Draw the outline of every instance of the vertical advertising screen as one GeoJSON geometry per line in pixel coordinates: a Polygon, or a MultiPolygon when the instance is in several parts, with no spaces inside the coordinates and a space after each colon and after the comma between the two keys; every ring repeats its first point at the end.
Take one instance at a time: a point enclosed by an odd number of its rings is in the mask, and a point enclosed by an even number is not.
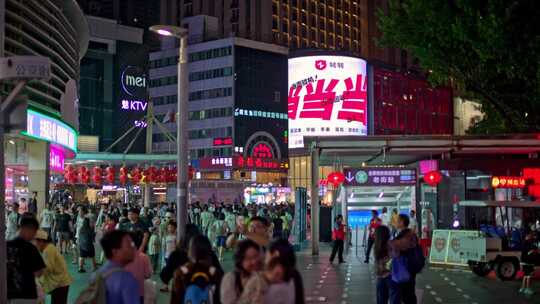
{"type": "Polygon", "coordinates": [[[307,56],[288,59],[288,88],[289,148],[299,148],[304,147],[304,136],[362,136],[367,135],[367,65],[365,60],[359,58],[343,56],[307,56]]]}

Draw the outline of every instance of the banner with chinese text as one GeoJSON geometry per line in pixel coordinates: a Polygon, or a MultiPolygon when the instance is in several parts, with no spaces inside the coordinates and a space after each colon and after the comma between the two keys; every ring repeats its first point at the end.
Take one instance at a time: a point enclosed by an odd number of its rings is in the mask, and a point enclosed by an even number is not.
{"type": "Polygon", "coordinates": [[[340,56],[308,56],[288,59],[288,105],[289,127],[289,148],[300,148],[304,146],[303,136],[360,136],[367,135],[367,74],[366,61],[359,58],[340,56]]]}

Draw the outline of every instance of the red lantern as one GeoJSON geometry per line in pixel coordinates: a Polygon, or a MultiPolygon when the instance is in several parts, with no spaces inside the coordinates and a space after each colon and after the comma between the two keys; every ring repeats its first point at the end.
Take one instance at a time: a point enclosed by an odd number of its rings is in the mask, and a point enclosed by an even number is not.
{"type": "Polygon", "coordinates": [[[442,176],[440,172],[438,171],[429,171],[431,172],[427,172],[424,176],[424,181],[429,185],[434,187],[438,185],[441,181],[442,180],[442,176]]]}
{"type": "Polygon", "coordinates": [[[168,172],[167,181],[169,183],[175,183],[177,179],[177,168],[175,167],[171,168],[168,168],[168,172]]]}
{"type": "Polygon", "coordinates": [[[96,185],[101,185],[102,181],[102,169],[98,166],[97,166],[93,168],[93,180],[96,185]]]}
{"type": "Polygon", "coordinates": [[[119,171],[120,171],[119,180],[121,185],[125,185],[127,183],[128,179],[128,169],[125,167],[121,167],[119,171]]]}
{"type": "Polygon", "coordinates": [[[83,166],[79,168],[79,178],[82,184],[88,184],[90,181],[90,173],[87,167],[83,166]]]}
{"type": "Polygon", "coordinates": [[[106,168],[106,179],[109,184],[114,184],[115,178],[115,168],[111,166],[110,166],[106,168]]]}
{"type": "Polygon", "coordinates": [[[140,169],[136,167],[137,168],[133,168],[131,172],[131,180],[133,184],[138,184],[140,181],[142,177],[141,171],[140,169]]]}
{"type": "Polygon", "coordinates": [[[64,177],[67,183],[74,184],[77,182],[77,174],[76,169],[71,165],[69,165],[65,167],[65,172],[64,177]]]}
{"type": "Polygon", "coordinates": [[[345,178],[343,173],[339,172],[333,172],[329,174],[327,178],[329,184],[330,183],[331,183],[336,187],[343,183],[345,178]]]}
{"type": "Polygon", "coordinates": [[[157,176],[157,171],[156,167],[152,166],[145,170],[146,182],[147,183],[152,183],[156,182],[157,176]]]}
{"type": "Polygon", "coordinates": [[[159,169],[156,174],[156,182],[161,183],[166,183],[167,181],[167,177],[168,171],[167,173],[167,168],[163,167],[164,168],[159,169]]]}

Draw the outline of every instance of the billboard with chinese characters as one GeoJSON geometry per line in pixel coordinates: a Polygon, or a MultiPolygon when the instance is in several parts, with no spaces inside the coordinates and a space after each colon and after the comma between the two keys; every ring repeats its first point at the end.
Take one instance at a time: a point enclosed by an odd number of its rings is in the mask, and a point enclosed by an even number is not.
{"type": "Polygon", "coordinates": [[[343,56],[306,56],[288,59],[288,88],[289,148],[299,148],[304,147],[303,136],[362,136],[367,135],[367,86],[367,64],[365,60],[359,58],[343,56]]]}

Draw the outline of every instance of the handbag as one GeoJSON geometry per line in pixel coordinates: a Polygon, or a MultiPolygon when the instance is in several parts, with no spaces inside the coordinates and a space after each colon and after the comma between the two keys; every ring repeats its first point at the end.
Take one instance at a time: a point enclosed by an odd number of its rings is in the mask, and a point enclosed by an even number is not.
{"type": "Polygon", "coordinates": [[[405,256],[400,256],[392,259],[391,269],[391,273],[392,281],[393,281],[397,283],[404,283],[409,281],[411,277],[407,267],[407,260],[405,256]]]}

